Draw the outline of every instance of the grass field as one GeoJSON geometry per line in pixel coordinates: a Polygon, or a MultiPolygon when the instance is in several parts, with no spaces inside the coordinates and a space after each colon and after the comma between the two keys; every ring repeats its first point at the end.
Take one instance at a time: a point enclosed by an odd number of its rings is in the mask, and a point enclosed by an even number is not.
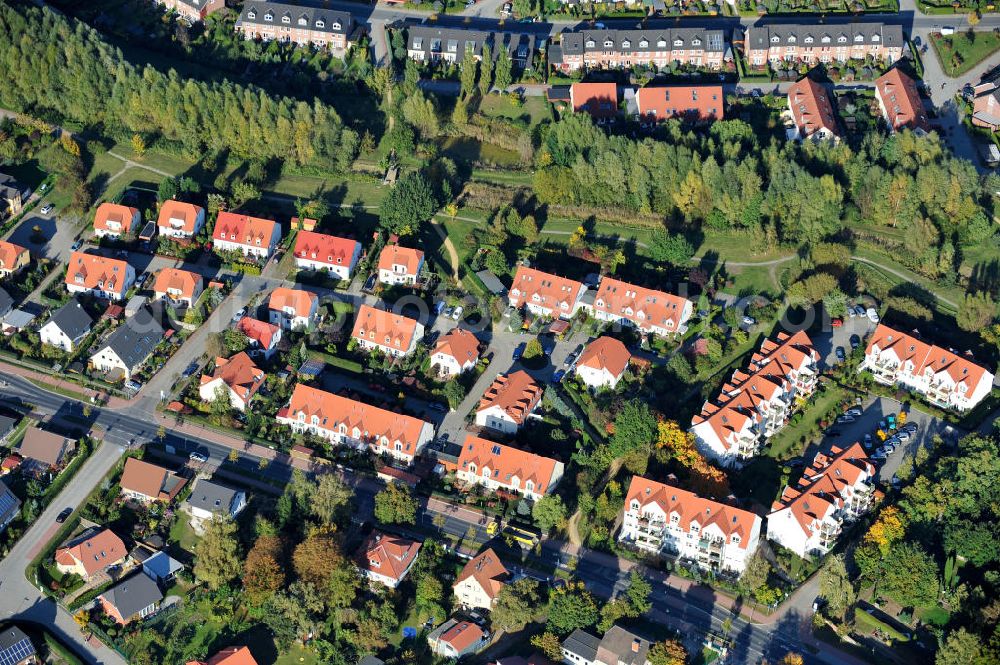
{"type": "Polygon", "coordinates": [[[991,31],[962,31],[945,37],[939,33],[932,33],[930,39],[944,71],[948,76],[955,77],[969,71],[1000,48],[1000,35],[991,31]]]}
{"type": "Polygon", "coordinates": [[[487,116],[494,117],[501,117],[511,119],[523,119],[533,126],[541,122],[552,118],[551,107],[544,97],[536,96],[526,97],[522,105],[516,105],[512,103],[513,96],[507,95],[491,94],[481,100],[479,108],[480,112],[487,116]]]}

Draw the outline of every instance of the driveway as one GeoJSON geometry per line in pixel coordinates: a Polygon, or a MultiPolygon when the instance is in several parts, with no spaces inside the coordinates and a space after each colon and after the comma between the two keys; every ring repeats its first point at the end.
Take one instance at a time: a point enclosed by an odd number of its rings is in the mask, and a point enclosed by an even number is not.
{"type": "Polygon", "coordinates": [[[75,220],[60,220],[56,214],[42,215],[37,207],[11,230],[6,240],[22,246],[28,248],[33,256],[46,258],[56,261],[64,261],[68,259],[77,231],[75,220]],[[43,243],[36,243],[32,241],[35,226],[39,227],[40,233],[45,239],[43,243]]]}

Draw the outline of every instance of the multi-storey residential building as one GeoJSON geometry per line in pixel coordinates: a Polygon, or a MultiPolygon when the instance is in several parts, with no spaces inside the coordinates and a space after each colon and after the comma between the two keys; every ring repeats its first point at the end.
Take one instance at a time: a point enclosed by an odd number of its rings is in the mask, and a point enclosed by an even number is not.
{"type": "Polygon", "coordinates": [[[924,397],[933,404],[958,411],[965,411],[974,407],[991,392],[995,375],[969,359],[944,348],[923,342],[911,335],[897,331],[884,325],[879,325],[871,337],[859,371],[870,371],[877,382],[889,385],[897,385],[907,388],[924,397]]]}
{"type": "Polygon", "coordinates": [[[745,569],[746,563],[758,548],[762,522],[761,518],[753,513],[700,497],[694,493],[634,475],[626,496],[619,540],[654,554],[669,554],[694,562],[702,569],[740,574],[745,569]]]}
{"type": "Polygon", "coordinates": [[[687,328],[686,324],[693,312],[693,303],[685,298],[660,291],[634,285],[609,277],[603,277],[592,302],[584,304],[596,319],[634,327],[644,333],[664,336],[686,332],[687,328]]]}
{"type": "Polygon", "coordinates": [[[588,288],[583,283],[523,266],[519,266],[508,294],[509,304],[516,308],[525,307],[534,314],[556,318],[571,318],[581,306],[581,299],[588,288]]]}
{"type": "Polygon", "coordinates": [[[199,233],[205,224],[205,208],[189,203],[173,200],[169,200],[162,203],[157,220],[158,233],[162,236],[177,238],[191,238],[199,233]]]}
{"type": "Polygon", "coordinates": [[[159,4],[165,7],[166,9],[175,11],[178,15],[193,23],[204,20],[208,15],[225,7],[225,0],[154,0],[159,4]]]}
{"type": "Polygon", "coordinates": [[[19,272],[30,264],[30,254],[27,248],[5,241],[0,241],[0,278],[5,278],[11,275],[19,272]]]}
{"type": "Polygon", "coordinates": [[[806,397],[814,391],[818,375],[818,355],[805,332],[800,331],[792,335],[778,333],[777,341],[765,340],[758,352],[754,354],[747,370],[736,370],[715,399],[705,402],[700,413],[693,418],[691,430],[700,453],[724,466],[739,465],[757,454],[762,443],[785,425],[795,399],[806,397]]]}
{"type": "Polygon", "coordinates": [[[723,30],[696,28],[667,28],[662,29],[628,30],[587,30],[562,33],[560,43],[549,47],[548,56],[550,64],[564,71],[571,71],[583,68],[630,68],[635,65],[645,65],[662,69],[676,63],[712,69],[722,68],[726,49],[723,30]]]}
{"type": "Polygon", "coordinates": [[[929,132],[931,128],[925,108],[919,94],[915,81],[897,67],[890,70],[876,80],[876,98],[883,116],[891,132],[909,129],[921,134],[929,132]]]}
{"type": "Polygon", "coordinates": [[[818,453],[811,466],[804,471],[796,486],[785,486],[780,500],[774,503],[768,518],[767,538],[803,557],[826,554],[835,543],[845,522],[851,522],[870,510],[874,504],[876,470],[861,445],[856,443],[845,449],[834,446],[828,454],[818,453]]]}
{"type": "Polygon", "coordinates": [[[492,59],[496,60],[502,48],[507,50],[515,70],[521,70],[531,68],[537,46],[535,36],[529,33],[484,31],[460,27],[451,27],[445,28],[432,25],[417,25],[409,27],[407,50],[408,57],[419,62],[457,64],[463,60],[467,49],[471,49],[472,53],[478,60],[482,58],[482,49],[484,44],[489,46],[492,59]]]}
{"type": "Polygon", "coordinates": [[[734,35],[734,43],[741,43],[750,67],[761,67],[769,63],[777,63],[783,61],[811,64],[864,59],[869,56],[887,63],[896,62],[902,55],[904,40],[901,26],[872,22],[857,22],[840,25],[827,25],[811,23],[787,23],[753,26],[746,29],[745,35],[734,35]]]}
{"type": "Polygon", "coordinates": [[[163,268],[157,274],[153,288],[156,299],[164,299],[174,304],[181,304],[191,308],[199,299],[203,290],[203,280],[201,275],[190,271],[174,268],[163,268]]]}
{"type": "Polygon", "coordinates": [[[578,113],[586,112],[596,119],[613,118],[618,114],[618,97],[617,84],[613,82],[595,82],[593,83],[575,83],[570,86],[570,102],[574,112],[578,113]]]}
{"type": "Polygon", "coordinates": [[[378,281],[383,284],[398,285],[412,285],[416,284],[424,264],[424,252],[417,249],[402,247],[396,244],[389,244],[384,247],[380,253],[378,263],[378,281]]]}
{"type": "Polygon", "coordinates": [[[107,237],[118,238],[126,236],[134,229],[138,228],[141,220],[139,209],[109,202],[104,202],[97,208],[94,221],[94,232],[97,237],[107,237]]]}
{"type": "Polygon", "coordinates": [[[495,552],[489,548],[467,562],[459,574],[453,586],[453,592],[463,608],[491,610],[499,594],[509,580],[511,574],[504,566],[495,552]]]}
{"type": "Polygon", "coordinates": [[[301,270],[326,271],[341,280],[349,280],[362,252],[361,244],[355,240],[309,231],[302,230],[297,233],[294,254],[296,267],[301,270]]]}
{"type": "Polygon", "coordinates": [[[976,126],[983,127],[995,132],[1000,128],[1000,86],[996,80],[982,82],[974,88],[972,123],[976,126]]]}
{"type": "Polygon", "coordinates": [[[787,92],[788,106],[788,115],[792,123],[787,132],[789,140],[826,140],[839,141],[841,137],[831,97],[824,85],[807,76],[791,86],[787,92]]]}
{"type": "Polygon", "coordinates": [[[327,48],[335,52],[342,52],[349,46],[354,26],[353,18],[349,13],[300,5],[253,0],[248,0],[235,24],[235,30],[246,39],[274,40],[304,46],[309,45],[327,48]]]}
{"type": "Polygon", "coordinates": [[[249,317],[243,317],[237,324],[236,329],[248,337],[248,353],[253,357],[263,356],[266,360],[271,357],[281,339],[281,329],[277,326],[249,317]]]}
{"type": "Polygon", "coordinates": [[[353,446],[360,449],[370,449],[377,454],[387,454],[401,461],[410,462],[433,439],[434,431],[432,424],[413,417],[392,412],[301,384],[297,384],[287,406],[278,412],[277,421],[292,428],[297,433],[306,432],[329,440],[335,444],[353,446]]]}
{"type": "Polygon", "coordinates": [[[592,389],[615,388],[627,369],[631,358],[631,354],[622,342],[612,337],[602,336],[589,344],[577,360],[573,368],[576,375],[582,383],[592,389]]]}
{"type": "Polygon", "coordinates": [[[476,409],[475,422],[481,427],[487,427],[508,434],[514,434],[522,427],[541,401],[543,390],[526,371],[520,370],[511,373],[498,375],[484,393],[476,409]]]}
{"type": "Polygon", "coordinates": [[[392,356],[406,356],[414,351],[419,340],[423,338],[424,326],[413,319],[387,311],[378,309],[363,303],[359,308],[351,337],[365,350],[377,350],[392,356]]]}
{"type": "Polygon", "coordinates": [[[107,258],[97,255],[76,251],[71,254],[65,280],[65,286],[70,293],[91,293],[100,298],[118,301],[123,300],[125,295],[135,282],[136,275],[133,267],[124,260],[107,258]]]}
{"type": "Polygon", "coordinates": [[[269,321],[273,324],[288,330],[299,330],[307,328],[319,321],[319,299],[315,293],[299,289],[293,289],[285,287],[276,287],[268,300],[269,321]]]}
{"type": "Polygon", "coordinates": [[[267,259],[276,248],[281,239],[281,227],[275,221],[228,212],[219,212],[213,233],[213,247],[215,251],[236,252],[259,259],[267,259]]]}
{"type": "Polygon", "coordinates": [[[557,485],[563,474],[564,466],[562,462],[467,434],[457,462],[457,478],[468,485],[479,484],[490,490],[502,490],[518,494],[535,501],[547,494],[557,485]]]}
{"type": "Polygon", "coordinates": [[[638,89],[636,96],[640,119],[647,121],[660,121],[672,118],[697,122],[724,119],[724,98],[722,85],[669,85],[667,86],[649,86],[638,89]]]}
{"type": "Polygon", "coordinates": [[[395,589],[408,573],[417,559],[422,542],[374,531],[369,537],[358,553],[357,562],[361,575],[373,582],[395,589]]]}

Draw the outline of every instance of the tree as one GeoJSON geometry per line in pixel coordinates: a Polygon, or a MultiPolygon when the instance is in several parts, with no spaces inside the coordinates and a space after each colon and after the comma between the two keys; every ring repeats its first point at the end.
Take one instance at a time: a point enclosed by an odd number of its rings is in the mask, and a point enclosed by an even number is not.
{"type": "Polygon", "coordinates": [[[386,524],[415,524],[417,503],[407,487],[398,483],[390,482],[385,488],[376,494],[374,513],[376,519],[380,522],[386,524]]]}
{"type": "Polygon", "coordinates": [[[475,88],[478,68],[478,62],[474,54],[472,43],[467,41],[462,60],[459,65],[460,73],[460,93],[463,98],[471,94],[475,88]]]}
{"type": "Polygon", "coordinates": [[[566,522],[566,508],[561,497],[551,494],[542,497],[533,504],[532,511],[532,516],[537,526],[545,532],[549,532],[554,528],[559,529],[563,528],[566,522]]]}
{"type": "Polygon", "coordinates": [[[653,235],[648,248],[649,255],[654,261],[667,263],[676,266],[687,265],[694,254],[694,247],[683,235],[670,233],[664,229],[658,229],[653,235]]]}
{"type": "Polygon", "coordinates": [[[620,457],[637,450],[650,449],[657,438],[657,422],[646,403],[636,399],[632,399],[626,402],[615,418],[614,425],[614,432],[610,441],[610,447],[612,454],[616,457],[620,457]]]}
{"type": "Polygon", "coordinates": [[[401,106],[401,111],[405,120],[419,132],[422,138],[427,139],[435,137],[439,132],[438,111],[433,101],[425,96],[422,91],[418,90],[412,95],[408,96],[401,106]]]}
{"type": "Polygon", "coordinates": [[[160,181],[158,188],[158,200],[162,202],[176,198],[178,191],[178,187],[177,180],[172,177],[167,177],[160,181]]]}
{"type": "Polygon", "coordinates": [[[549,606],[547,629],[561,635],[567,634],[578,628],[587,628],[597,623],[600,613],[595,599],[582,582],[574,582],[554,591],[551,596],[549,606]]]}
{"type": "Polygon", "coordinates": [[[687,662],[688,654],[682,643],[678,640],[671,639],[656,643],[649,648],[648,657],[649,665],[683,665],[687,662]]]}
{"type": "Polygon", "coordinates": [[[533,618],[537,612],[540,601],[537,581],[530,578],[522,578],[512,583],[504,585],[497,596],[495,604],[490,614],[493,624],[505,632],[516,632],[522,630],[533,618]]]}
{"type": "Polygon", "coordinates": [[[416,584],[415,599],[415,606],[419,620],[432,619],[443,619],[446,615],[443,605],[444,601],[444,588],[442,583],[434,574],[428,573],[419,577],[416,584]]]}
{"type": "Polygon", "coordinates": [[[520,18],[526,18],[531,16],[535,10],[535,0],[514,0],[512,9],[513,9],[514,14],[520,18]]]}
{"type": "Polygon", "coordinates": [[[145,154],[147,147],[145,140],[140,134],[133,134],[131,138],[131,146],[134,153],[137,158],[141,159],[145,154]]]}
{"type": "Polygon", "coordinates": [[[843,268],[849,266],[851,253],[849,247],[839,243],[832,243],[824,242],[813,245],[810,250],[810,258],[815,265],[819,266],[828,265],[832,265],[843,268]]]}
{"type": "Polygon", "coordinates": [[[992,323],[997,313],[996,304],[989,292],[985,291],[973,294],[967,293],[964,298],[959,304],[959,308],[956,318],[957,325],[963,330],[970,332],[980,331],[992,323]]]}
{"type": "Polygon", "coordinates": [[[233,184],[230,194],[232,205],[237,208],[249,201],[258,199],[261,194],[257,186],[250,182],[245,180],[239,180],[233,184]]]}
{"type": "Polygon", "coordinates": [[[299,579],[318,587],[325,586],[329,578],[331,570],[335,568],[333,562],[338,559],[342,559],[339,546],[330,530],[320,529],[314,529],[307,537],[295,547],[292,558],[294,571],[299,579]]]}
{"type": "Polygon", "coordinates": [[[232,580],[240,574],[241,560],[238,541],[236,537],[236,524],[230,519],[222,519],[215,517],[205,527],[204,533],[195,546],[195,561],[193,571],[196,578],[205,583],[210,589],[215,590],[232,580]]]}
{"type": "Polygon", "coordinates": [[[830,558],[825,566],[821,569],[819,577],[820,594],[826,601],[828,610],[839,618],[843,618],[848,610],[854,603],[856,599],[856,593],[847,571],[846,560],[843,554],[839,554],[830,558]]]}
{"type": "Polygon", "coordinates": [[[512,82],[512,62],[507,48],[501,47],[498,52],[498,56],[496,61],[494,79],[494,85],[503,95],[512,82]]]}
{"type": "Polygon", "coordinates": [[[770,574],[771,568],[770,564],[759,550],[748,560],[740,579],[740,587],[746,591],[751,592],[766,585],[770,574]]]}
{"type": "Polygon", "coordinates": [[[602,606],[601,611],[601,619],[597,626],[599,632],[604,633],[622,618],[634,618],[645,614],[651,607],[649,596],[652,590],[651,585],[639,574],[634,570],[630,573],[629,584],[624,593],[602,606]]]}
{"type": "Polygon", "coordinates": [[[451,122],[456,125],[464,125],[468,123],[468,105],[465,99],[458,98],[456,101],[451,117],[451,122]]]}
{"type": "Polygon", "coordinates": [[[939,588],[939,570],[934,560],[917,545],[909,542],[901,542],[892,545],[885,559],[885,566],[879,582],[879,589],[882,594],[904,606],[919,606],[931,604],[937,600],[939,588]]]}
{"type": "Polygon", "coordinates": [[[280,561],[282,546],[280,538],[270,535],[259,537],[247,555],[242,576],[243,585],[246,592],[258,602],[282,588],[285,583],[285,573],[280,561]]]}
{"type": "Polygon", "coordinates": [[[981,639],[976,635],[962,628],[950,632],[937,652],[935,659],[935,665],[987,665],[990,661],[981,639]]]}
{"type": "Polygon", "coordinates": [[[481,52],[481,58],[479,66],[479,87],[481,95],[485,97],[490,91],[493,81],[493,62],[491,50],[489,45],[484,42],[481,52]]]}
{"type": "Polygon", "coordinates": [[[864,542],[877,546],[884,558],[887,554],[891,546],[902,539],[905,535],[906,529],[905,518],[896,506],[888,506],[881,511],[877,520],[873,523],[864,536],[864,542]]]}
{"type": "Polygon", "coordinates": [[[793,652],[788,652],[783,658],[780,665],[803,665],[803,660],[802,656],[798,654],[793,652]]]}
{"type": "Polygon", "coordinates": [[[540,634],[532,636],[530,641],[532,645],[539,649],[545,657],[554,663],[562,662],[562,652],[561,641],[557,635],[548,631],[546,631],[540,634]]]}
{"type": "Polygon", "coordinates": [[[402,235],[408,235],[416,232],[421,223],[430,219],[436,207],[431,187],[424,177],[416,172],[411,172],[399,180],[393,187],[379,209],[380,224],[385,230],[402,235]]]}
{"type": "Polygon", "coordinates": [[[320,477],[311,502],[311,513],[325,525],[332,525],[340,510],[349,505],[353,494],[350,488],[340,481],[338,477],[332,474],[325,474],[320,477]]]}

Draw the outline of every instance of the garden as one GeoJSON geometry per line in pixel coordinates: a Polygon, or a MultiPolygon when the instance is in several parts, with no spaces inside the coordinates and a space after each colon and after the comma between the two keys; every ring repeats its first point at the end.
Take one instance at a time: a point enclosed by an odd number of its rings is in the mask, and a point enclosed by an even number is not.
{"type": "Polygon", "coordinates": [[[951,35],[944,35],[939,32],[931,33],[930,40],[936,54],[946,75],[950,77],[957,77],[969,71],[981,62],[1000,49],[1000,34],[993,31],[974,31],[971,27],[967,30],[957,31],[951,35]]]}

